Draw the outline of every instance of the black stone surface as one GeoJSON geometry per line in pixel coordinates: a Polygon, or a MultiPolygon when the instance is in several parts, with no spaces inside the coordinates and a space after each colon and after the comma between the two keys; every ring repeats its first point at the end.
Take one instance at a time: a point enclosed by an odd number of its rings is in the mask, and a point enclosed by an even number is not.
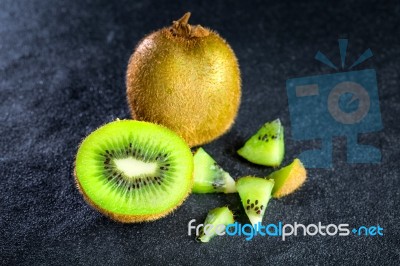
{"type": "Polygon", "coordinates": [[[400,64],[400,7],[398,1],[312,1],[305,3],[290,1],[190,1],[185,2],[145,1],[50,1],[44,0],[24,1],[1,0],[0,7],[0,262],[5,265],[139,265],[156,264],[183,265],[242,264],[265,265],[269,263],[280,265],[327,264],[399,265],[400,249],[399,212],[400,106],[399,82],[400,64]],[[116,118],[130,118],[125,97],[124,75],[128,59],[136,44],[145,34],[169,24],[187,11],[192,11],[191,22],[215,29],[231,44],[240,62],[243,82],[243,99],[236,123],[229,133],[204,147],[235,178],[249,174],[265,176],[273,169],[255,166],[239,158],[234,152],[264,122],[280,117],[286,128],[287,150],[284,164],[288,163],[304,149],[318,145],[318,141],[300,143],[292,140],[285,84],[287,78],[335,72],[312,58],[319,49],[338,63],[337,37],[349,37],[349,60],[353,60],[368,47],[375,55],[356,69],[373,68],[377,70],[380,104],[384,128],[381,132],[361,135],[361,142],[381,148],[382,164],[347,164],[346,159],[345,137],[334,138],[334,167],[330,169],[309,169],[309,181],[297,192],[283,199],[270,201],[264,221],[272,223],[347,223],[353,226],[380,224],[384,229],[383,237],[296,236],[284,241],[275,237],[256,237],[249,242],[242,237],[220,237],[207,244],[200,244],[187,234],[187,225],[191,218],[201,222],[211,208],[227,204],[241,212],[238,195],[193,195],[171,216],[151,223],[126,225],[114,222],[89,208],[75,187],[72,172],[75,153],[82,138],[99,126],[116,118]]]}

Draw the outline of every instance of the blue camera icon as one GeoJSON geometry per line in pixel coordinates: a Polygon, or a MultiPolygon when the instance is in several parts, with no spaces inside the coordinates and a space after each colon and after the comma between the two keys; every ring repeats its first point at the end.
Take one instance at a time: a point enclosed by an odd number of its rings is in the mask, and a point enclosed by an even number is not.
{"type": "MultiPolygon", "coordinates": [[[[365,69],[365,70],[342,72],[330,74],[288,79],[286,84],[293,140],[311,140],[320,139],[322,143],[321,149],[307,150],[302,152],[299,156],[300,160],[309,168],[332,168],[332,136],[345,136],[347,140],[347,163],[379,163],[381,159],[381,154],[378,148],[368,145],[358,144],[357,137],[359,133],[375,132],[382,129],[376,74],[375,69],[365,69]]],[[[373,55],[369,48],[350,68],[362,62],[373,55]]],[[[316,58],[330,66],[336,68],[322,53],[318,52],[316,58]]],[[[343,54],[343,46],[347,47],[347,40],[339,39],[339,45],[343,54]]],[[[342,57],[342,66],[344,69],[344,56],[342,57]]]]}

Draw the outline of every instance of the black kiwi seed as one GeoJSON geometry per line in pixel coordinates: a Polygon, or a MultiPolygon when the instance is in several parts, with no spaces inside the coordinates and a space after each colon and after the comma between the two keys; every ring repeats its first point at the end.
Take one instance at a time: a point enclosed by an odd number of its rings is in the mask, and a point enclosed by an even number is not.
{"type": "Polygon", "coordinates": [[[251,208],[254,208],[254,203],[252,203],[251,206],[251,208]]]}
{"type": "Polygon", "coordinates": [[[245,209],[249,210],[250,208],[250,206],[246,206],[248,207],[245,209]]]}
{"type": "Polygon", "coordinates": [[[259,208],[257,207],[255,207],[255,211],[258,211],[259,208]]]}
{"type": "Polygon", "coordinates": [[[247,203],[248,204],[250,204],[250,200],[248,198],[247,203]]]}
{"type": "Polygon", "coordinates": [[[261,205],[260,207],[261,211],[263,209],[263,205],[261,205]]]}
{"type": "Polygon", "coordinates": [[[258,205],[258,200],[256,200],[255,203],[255,205],[258,205]]]}

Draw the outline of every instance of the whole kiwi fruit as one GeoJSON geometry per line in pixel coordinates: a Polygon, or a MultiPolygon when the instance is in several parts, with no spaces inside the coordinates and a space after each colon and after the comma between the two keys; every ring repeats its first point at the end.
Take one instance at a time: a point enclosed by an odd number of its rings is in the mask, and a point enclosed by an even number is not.
{"type": "Polygon", "coordinates": [[[187,12],[181,19],[173,22],[172,26],[163,28],[148,35],[141,40],[130,58],[126,74],[127,98],[133,119],[148,121],[164,125],[181,135],[191,147],[210,142],[224,133],[231,127],[237,114],[240,103],[241,91],[241,83],[240,72],[236,56],[228,43],[215,32],[199,25],[193,26],[187,23],[191,13],[187,12]]]}

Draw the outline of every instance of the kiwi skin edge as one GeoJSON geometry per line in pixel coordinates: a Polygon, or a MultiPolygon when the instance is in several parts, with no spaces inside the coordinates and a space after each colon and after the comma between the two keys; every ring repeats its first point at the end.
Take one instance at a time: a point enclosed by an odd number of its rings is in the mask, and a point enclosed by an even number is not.
{"type": "MultiPolygon", "coordinates": [[[[91,207],[115,221],[125,223],[129,223],[148,222],[153,221],[166,216],[172,212],[184,202],[188,196],[189,196],[190,192],[174,207],[170,209],[160,213],[148,215],[130,215],[114,213],[106,210],[96,205],[86,194],[81,187],[76,175],[76,171],[74,166],[74,177],[77,188],[85,200],[91,207]]],[[[192,183],[191,188],[193,185],[193,175],[192,178],[192,183]]]]}

